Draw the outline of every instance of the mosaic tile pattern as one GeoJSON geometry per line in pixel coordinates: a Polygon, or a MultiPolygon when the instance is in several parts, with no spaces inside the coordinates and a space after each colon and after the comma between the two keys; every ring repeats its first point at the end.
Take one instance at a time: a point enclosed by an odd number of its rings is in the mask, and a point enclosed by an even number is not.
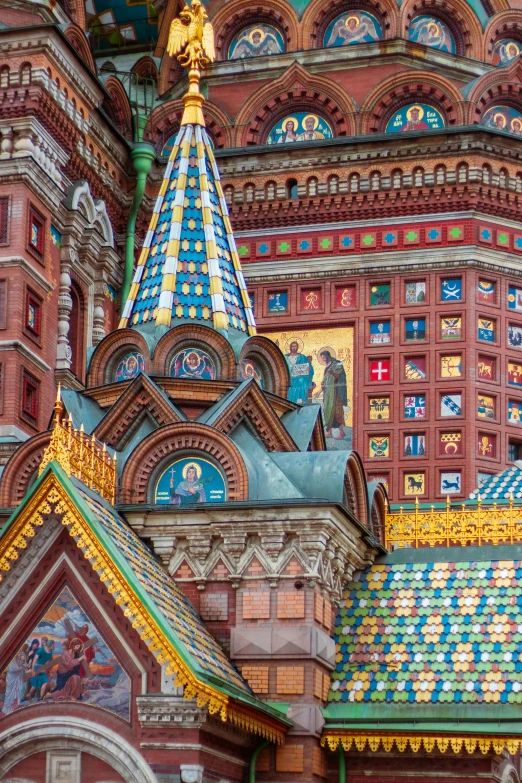
{"type": "Polygon", "coordinates": [[[201,668],[208,674],[213,675],[245,692],[250,693],[247,685],[234,668],[217,643],[207,630],[188,600],[178,588],[173,580],[162,568],[152,553],[126,523],[82,490],[78,490],[83,499],[97,518],[103,531],[122,554],[142,589],[154,603],[159,615],[163,615],[178,639],[201,668]]]}
{"type": "Polygon", "coordinates": [[[431,703],[522,703],[522,561],[487,561],[482,562],[383,564],[375,565],[364,572],[346,588],[336,622],[336,666],[329,696],[329,702],[408,703],[413,705],[431,703]]]}
{"type": "Polygon", "coordinates": [[[522,498],[522,470],[514,464],[513,466],[500,473],[490,476],[482,482],[480,488],[469,494],[469,499],[473,500],[477,498],[480,493],[481,500],[490,500],[504,503],[508,502],[512,493],[513,499],[522,498]]]}
{"type": "Polygon", "coordinates": [[[244,333],[255,334],[255,324],[222,190],[217,167],[206,131],[200,126],[185,125],[180,130],[172,150],[120,324],[120,328],[154,322],[156,326],[170,326],[179,321],[201,322],[222,330],[235,329],[244,333]]]}

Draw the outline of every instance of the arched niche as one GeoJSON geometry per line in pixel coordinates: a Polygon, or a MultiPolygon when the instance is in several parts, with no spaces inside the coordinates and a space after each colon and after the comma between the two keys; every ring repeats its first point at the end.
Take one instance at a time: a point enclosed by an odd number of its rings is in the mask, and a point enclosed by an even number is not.
{"type": "Polygon", "coordinates": [[[293,8],[284,0],[261,0],[254,9],[248,0],[233,0],[220,9],[212,19],[215,33],[217,59],[225,60],[229,59],[231,44],[238,35],[249,26],[268,25],[278,31],[281,37],[285,51],[294,51],[300,47],[299,38],[299,21],[293,8]]]}
{"type": "Polygon", "coordinates": [[[170,464],[180,459],[195,460],[197,455],[221,472],[226,484],[226,497],[228,501],[246,500],[248,496],[248,480],[246,467],[239,451],[235,445],[227,436],[213,428],[200,423],[179,422],[159,428],[139,443],[131,454],[124,467],[121,481],[122,503],[150,503],[154,500],[158,482],[170,464]]]}
{"type": "Polygon", "coordinates": [[[214,330],[202,325],[193,326],[189,324],[184,324],[172,329],[163,336],[156,347],[154,358],[154,374],[170,377],[191,377],[195,379],[210,380],[216,379],[227,380],[235,380],[235,357],[232,347],[226,338],[214,330]],[[190,352],[194,352],[199,355],[203,362],[196,366],[189,356],[190,352]],[[179,362],[180,372],[172,374],[175,362],[179,362]],[[194,371],[190,370],[193,364],[194,371]],[[205,360],[206,355],[209,361],[205,360]]]}
{"type": "MultiPolygon", "coordinates": [[[[377,23],[376,35],[369,26],[370,34],[363,36],[366,40],[357,40],[356,35],[353,39],[353,43],[366,43],[372,40],[393,38],[397,35],[399,12],[399,8],[395,0],[344,0],[333,0],[331,4],[326,4],[320,0],[313,0],[308,5],[303,15],[302,28],[308,32],[304,34],[304,48],[327,48],[328,41],[324,42],[328,30],[332,30],[338,20],[352,16],[357,16],[360,24],[365,14],[369,14],[377,23]]],[[[353,45],[349,34],[345,45],[353,45]]]]}
{"type": "Polygon", "coordinates": [[[256,335],[248,339],[243,346],[239,357],[238,380],[248,380],[250,376],[255,378],[255,372],[247,369],[246,361],[252,363],[254,369],[258,369],[264,384],[259,384],[264,390],[286,398],[290,382],[288,366],[284,356],[276,344],[267,337],[256,335]]]}
{"type": "Polygon", "coordinates": [[[19,505],[37,476],[37,472],[45,450],[50,441],[50,431],[44,431],[27,440],[17,448],[8,461],[3,472],[0,482],[0,503],[3,508],[13,508],[19,505]]]}
{"type": "Polygon", "coordinates": [[[483,34],[480,21],[469,3],[465,0],[452,0],[451,7],[442,0],[405,0],[400,10],[399,31],[400,36],[415,43],[419,43],[441,49],[433,44],[437,42],[437,32],[430,40],[430,31],[420,22],[414,23],[422,17],[438,20],[447,28],[454,40],[456,54],[476,59],[482,59],[482,40],[483,34]]]}
{"type": "Polygon", "coordinates": [[[120,363],[128,354],[140,354],[143,359],[143,369],[138,370],[150,374],[152,369],[148,346],[144,338],[137,331],[130,329],[121,329],[111,333],[100,342],[92,356],[88,372],[87,385],[92,387],[116,382],[116,372],[120,363]]]}

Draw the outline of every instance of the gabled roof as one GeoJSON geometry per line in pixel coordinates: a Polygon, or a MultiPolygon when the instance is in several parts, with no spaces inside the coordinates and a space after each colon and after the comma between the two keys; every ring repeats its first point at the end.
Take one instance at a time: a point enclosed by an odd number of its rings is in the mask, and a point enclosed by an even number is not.
{"type": "Polygon", "coordinates": [[[376,730],[381,734],[404,732],[522,736],[519,720],[522,695],[522,546],[509,546],[411,550],[400,550],[381,559],[359,575],[346,587],[335,625],[336,659],[326,716],[328,733],[376,730]]]}
{"type": "Polygon", "coordinates": [[[119,328],[131,327],[160,334],[181,323],[212,325],[226,336],[229,331],[244,335],[255,334],[255,323],[228,215],[228,211],[210,141],[203,125],[182,124],[171,153],[120,323],[119,328]]]}
{"type": "Polygon", "coordinates": [[[18,558],[18,551],[27,547],[26,541],[34,536],[52,506],[84,555],[139,634],[160,662],[167,665],[167,673],[177,675],[176,684],[183,685],[185,698],[197,698],[199,703],[208,705],[210,712],[220,712],[223,720],[230,720],[246,729],[259,733],[275,741],[280,740],[287,722],[274,710],[257,700],[204,625],[190,603],[148,548],[111,506],[75,479],[70,479],[56,462],[51,462],[47,467],[0,532],[0,569],[8,572],[11,561],[18,558]]]}

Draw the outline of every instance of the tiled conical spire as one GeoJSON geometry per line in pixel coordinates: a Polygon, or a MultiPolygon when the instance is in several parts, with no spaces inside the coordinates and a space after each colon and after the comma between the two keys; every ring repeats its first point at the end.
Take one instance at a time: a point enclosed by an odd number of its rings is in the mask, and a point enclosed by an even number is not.
{"type": "MultiPolygon", "coordinates": [[[[203,97],[199,91],[199,69],[202,65],[202,55],[196,49],[198,59],[186,60],[192,53],[184,25],[175,19],[170,35],[185,36],[182,45],[186,47],[183,64],[189,64],[189,90],[184,97],[185,109],[181,126],[168,163],[119,327],[156,327],[161,333],[183,322],[206,324],[225,334],[231,330],[250,335],[255,334],[255,322],[231,227],[226,203],[210,140],[205,129],[202,110],[203,97]]],[[[203,13],[199,4],[194,0],[191,13],[203,13]]]]}

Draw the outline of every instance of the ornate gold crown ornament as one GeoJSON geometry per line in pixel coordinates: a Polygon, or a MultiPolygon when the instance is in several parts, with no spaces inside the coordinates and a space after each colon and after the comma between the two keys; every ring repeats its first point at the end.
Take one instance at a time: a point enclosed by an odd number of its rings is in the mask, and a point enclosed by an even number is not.
{"type": "Polygon", "coordinates": [[[183,99],[185,108],[181,124],[205,125],[202,109],[204,98],[199,89],[201,73],[215,58],[214,35],[212,24],[205,21],[207,14],[200,0],[192,0],[190,8],[186,3],[178,18],[174,19],[171,24],[167,48],[169,55],[176,56],[179,63],[184,67],[188,68],[189,88],[183,99]]]}

